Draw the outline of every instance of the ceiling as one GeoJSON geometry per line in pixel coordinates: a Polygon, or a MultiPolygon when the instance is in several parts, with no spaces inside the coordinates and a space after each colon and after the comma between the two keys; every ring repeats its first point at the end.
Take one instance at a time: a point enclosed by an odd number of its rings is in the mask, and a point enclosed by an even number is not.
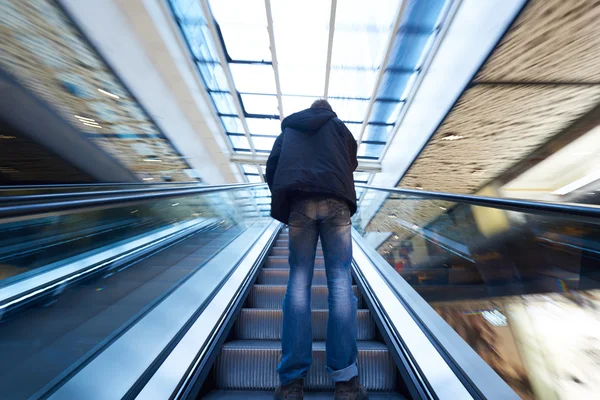
{"type": "MultiPolygon", "coordinates": [[[[600,18],[600,3],[583,0],[530,0],[477,74],[472,80],[399,183],[399,187],[468,194],[476,193],[556,136],[600,103],[600,26],[597,22],[600,18]]],[[[407,202],[389,199],[382,207],[369,225],[370,230],[384,230],[391,222],[390,213],[419,226],[425,226],[443,214],[449,205],[436,202],[407,202]]]]}
{"type": "Polygon", "coordinates": [[[47,103],[63,118],[76,128],[82,136],[86,137],[136,174],[138,180],[153,181],[171,180],[176,181],[189,181],[193,179],[188,174],[190,167],[170,141],[106,64],[58,5],[52,0],[30,1],[0,1],[0,31],[2,35],[2,51],[0,55],[0,66],[21,82],[25,87],[47,103]]]}
{"type": "Polygon", "coordinates": [[[340,118],[345,122],[359,143],[359,172],[354,176],[357,182],[368,182],[385,153],[405,104],[413,94],[414,85],[425,64],[443,25],[447,23],[452,0],[379,0],[372,2],[357,0],[318,0],[290,2],[279,0],[169,0],[173,15],[188,44],[189,52],[212,99],[223,130],[229,139],[234,160],[240,162],[247,180],[258,183],[264,179],[264,163],[280,130],[280,122],[285,116],[309,107],[316,98],[327,98],[340,118]]]}

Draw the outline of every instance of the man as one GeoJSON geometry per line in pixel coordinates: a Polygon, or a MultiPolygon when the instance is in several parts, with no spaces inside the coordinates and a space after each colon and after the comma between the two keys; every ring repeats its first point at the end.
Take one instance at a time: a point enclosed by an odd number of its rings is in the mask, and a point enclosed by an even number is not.
{"type": "Polygon", "coordinates": [[[323,249],[329,294],[329,318],[327,324],[327,369],[336,385],[334,399],[367,399],[367,392],[358,382],[356,330],[357,320],[357,301],[352,289],[351,267],[352,251],[350,218],[357,210],[353,173],[357,166],[357,144],[347,127],[339,120],[327,100],[316,100],[310,108],[288,116],[282,123],[282,132],[275,142],[267,163],[266,176],[272,195],[271,217],[289,225],[290,274],[283,306],[282,356],[278,369],[281,384],[275,392],[275,399],[302,400],[304,379],[312,361],[312,328],[310,302],[311,288],[317,243],[320,236],[323,249]]]}

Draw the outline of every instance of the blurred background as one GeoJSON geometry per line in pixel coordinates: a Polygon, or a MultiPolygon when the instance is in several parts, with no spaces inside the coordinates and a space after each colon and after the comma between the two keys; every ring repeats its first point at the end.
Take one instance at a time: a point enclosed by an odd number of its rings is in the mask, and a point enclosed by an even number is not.
{"type": "MultiPolygon", "coordinates": [[[[12,205],[10,196],[144,188],[264,183],[265,164],[284,117],[308,107],[316,99],[326,97],[357,139],[359,166],[355,174],[359,211],[353,220],[357,232],[520,397],[526,399],[592,399],[600,389],[600,230],[598,219],[536,213],[461,202],[458,198],[428,197],[428,192],[552,203],[600,211],[600,2],[589,0],[123,0],[0,0],[0,210],[12,205]]],[[[259,186],[232,194],[217,194],[109,209],[0,221],[0,289],[53,263],[200,216],[225,221],[212,234],[220,238],[269,220],[269,190],[259,186]]],[[[0,348],[13,348],[7,325],[0,321],[0,348]]],[[[30,394],[5,390],[1,398],[28,398],[30,394]]]]}

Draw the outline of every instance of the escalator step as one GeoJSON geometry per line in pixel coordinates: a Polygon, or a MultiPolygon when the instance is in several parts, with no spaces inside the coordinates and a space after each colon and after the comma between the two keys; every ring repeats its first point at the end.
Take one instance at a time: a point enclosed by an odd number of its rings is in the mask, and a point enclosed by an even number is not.
{"type": "MultiPolygon", "coordinates": [[[[280,256],[269,256],[264,268],[284,268],[289,269],[288,257],[280,256]]],[[[316,257],[315,262],[315,269],[325,269],[324,258],[320,257],[316,257]]]]}
{"type": "MultiPolygon", "coordinates": [[[[254,285],[252,288],[248,297],[248,307],[274,309],[281,310],[286,289],[285,283],[281,285],[254,285]]],[[[313,285],[311,288],[311,309],[328,309],[328,291],[327,286],[323,286],[313,285]]],[[[362,308],[362,298],[359,294],[357,286],[353,286],[354,292],[358,299],[358,307],[362,308]]]]}
{"type": "MultiPolygon", "coordinates": [[[[206,400],[238,400],[242,399],[247,400],[273,400],[273,391],[252,391],[220,390],[216,390],[203,397],[206,400]]],[[[405,398],[398,393],[390,392],[377,392],[373,393],[369,393],[369,400],[405,400],[405,398]]],[[[308,400],[331,400],[333,396],[332,392],[306,392],[304,398],[308,400]]]]}
{"type": "MultiPolygon", "coordinates": [[[[271,250],[270,255],[275,256],[289,256],[289,248],[286,246],[282,247],[273,247],[271,250]]],[[[323,251],[321,247],[317,248],[317,252],[316,255],[322,257],[323,255],[323,251]]]]}
{"type": "Polygon", "coordinates": [[[277,239],[275,242],[274,247],[282,247],[289,248],[289,241],[286,239],[277,239]]]}
{"type": "MultiPolygon", "coordinates": [[[[273,390],[279,382],[276,370],[281,352],[281,342],[268,340],[240,340],[226,343],[223,347],[215,363],[215,381],[217,389],[236,389],[273,390]]],[[[361,382],[369,391],[390,391],[396,389],[396,370],[394,362],[385,344],[379,342],[363,341],[358,343],[359,350],[358,361],[361,382]]],[[[333,385],[325,368],[326,361],[325,342],[313,342],[313,362],[306,379],[305,386],[307,390],[317,390],[332,389],[333,385]]]]}
{"type": "MultiPolygon", "coordinates": [[[[282,320],[283,314],[281,310],[267,309],[246,308],[241,310],[240,314],[236,321],[236,335],[237,339],[246,340],[280,340],[282,332],[282,320]]],[[[357,340],[374,340],[376,333],[375,323],[368,309],[358,311],[357,326],[357,340]]],[[[313,334],[313,340],[325,340],[326,336],[327,318],[329,313],[328,310],[312,310],[313,334]]]]}
{"type": "MultiPolygon", "coordinates": [[[[283,285],[287,284],[289,275],[289,268],[263,268],[260,272],[257,279],[257,283],[260,284],[283,285]]],[[[312,283],[315,285],[326,285],[326,275],[324,269],[315,269],[312,283]]]]}

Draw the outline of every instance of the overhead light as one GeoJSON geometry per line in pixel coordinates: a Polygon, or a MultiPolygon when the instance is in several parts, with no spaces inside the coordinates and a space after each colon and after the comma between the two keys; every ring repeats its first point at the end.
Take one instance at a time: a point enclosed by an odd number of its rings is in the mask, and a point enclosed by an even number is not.
{"type": "Polygon", "coordinates": [[[396,219],[398,217],[394,214],[389,214],[388,217],[392,219],[396,219]]]}
{"type": "Polygon", "coordinates": [[[419,226],[415,224],[413,224],[412,228],[415,229],[419,229],[419,226]]]}
{"type": "Polygon", "coordinates": [[[398,235],[394,235],[393,238],[394,240],[398,240],[399,238],[399,236],[398,235]]]}
{"type": "Polygon", "coordinates": [[[95,122],[93,123],[97,122],[93,119],[89,118],[76,115],[74,115],[75,117],[79,119],[83,122],[84,121],[95,122]]]}
{"type": "Polygon", "coordinates": [[[84,122],[82,122],[83,124],[84,125],[92,127],[99,128],[101,129],[102,127],[96,123],[84,122]]]}
{"type": "Polygon", "coordinates": [[[560,188],[551,194],[558,195],[565,195],[574,191],[595,181],[600,179],[600,170],[597,170],[579,179],[560,188]]]}
{"type": "Polygon", "coordinates": [[[143,178],[144,181],[149,181],[154,180],[154,178],[150,178],[152,177],[148,178],[143,178]]]}
{"type": "Polygon", "coordinates": [[[120,97],[104,90],[98,88],[98,91],[108,96],[116,99],[120,99],[120,97]]]}
{"type": "Polygon", "coordinates": [[[446,209],[448,208],[440,206],[439,208],[444,211],[448,210],[446,209]]]}
{"type": "Polygon", "coordinates": [[[134,214],[138,212],[140,210],[134,210],[129,213],[134,214]]]}
{"type": "Polygon", "coordinates": [[[442,140],[448,141],[452,141],[459,140],[464,138],[464,136],[458,135],[448,135],[450,136],[443,137],[442,140]]]}
{"type": "Polygon", "coordinates": [[[172,207],[178,206],[180,204],[178,203],[174,203],[173,202],[172,207]]]}
{"type": "Polygon", "coordinates": [[[0,135],[0,139],[6,140],[15,139],[17,138],[14,136],[4,135],[0,135]]]}
{"type": "Polygon", "coordinates": [[[144,159],[143,161],[148,162],[162,162],[162,160],[161,159],[153,158],[146,158],[148,159],[144,159]]]}

